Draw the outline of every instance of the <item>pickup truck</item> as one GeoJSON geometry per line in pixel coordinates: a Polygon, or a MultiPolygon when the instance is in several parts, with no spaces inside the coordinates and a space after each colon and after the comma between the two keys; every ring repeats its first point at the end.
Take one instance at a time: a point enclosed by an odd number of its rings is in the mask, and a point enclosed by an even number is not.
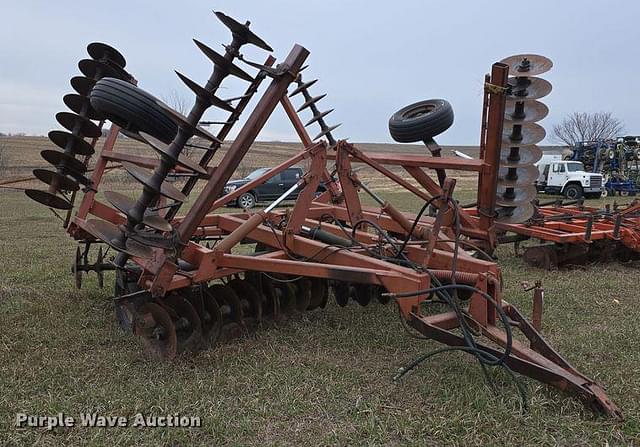
{"type": "MultiPolygon", "coordinates": [[[[299,181],[304,174],[303,169],[299,167],[292,167],[286,169],[268,180],[241,195],[232,205],[247,209],[254,207],[260,201],[274,200],[279,197],[299,181]]],[[[264,167],[255,170],[244,178],[228,182],[223,189],[223,195],[233,192],[236,189],[263,175],[272,168],[264,167]]],[[[300,190],[295,190],[286,200],[293,200],[297,199],[300,190]]],[[[325,187],[321,184],[318,188],[318,192],[325,192],[325,187]]]]}

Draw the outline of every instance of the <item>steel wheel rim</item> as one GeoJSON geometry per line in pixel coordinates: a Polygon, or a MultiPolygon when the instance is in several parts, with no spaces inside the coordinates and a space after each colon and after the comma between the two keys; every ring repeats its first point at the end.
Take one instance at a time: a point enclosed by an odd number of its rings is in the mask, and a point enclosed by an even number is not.
{"type": "Polygon", "coordinates": [[[253,206],[254,202],[252,196],[245,194],[244,194],[238,199],[239,203],[242,208],[249,208],[253,206]]]}

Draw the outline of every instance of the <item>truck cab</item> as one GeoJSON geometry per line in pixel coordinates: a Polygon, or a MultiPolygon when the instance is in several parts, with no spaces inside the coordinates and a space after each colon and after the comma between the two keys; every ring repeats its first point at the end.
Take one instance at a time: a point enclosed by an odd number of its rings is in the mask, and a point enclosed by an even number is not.
{"type": "Polygon", "coordinates": [[[570,199],[578,199],[582,197],[591,198],[597,198],[601,196],[603,191],[603,175],[586,172],[582,163],[577,161],[563,160],[561,155],[545,155],[536,165],[539,171],[539,176],[535,183],[538,192],[550,194],[560,194],[570,199]]]}

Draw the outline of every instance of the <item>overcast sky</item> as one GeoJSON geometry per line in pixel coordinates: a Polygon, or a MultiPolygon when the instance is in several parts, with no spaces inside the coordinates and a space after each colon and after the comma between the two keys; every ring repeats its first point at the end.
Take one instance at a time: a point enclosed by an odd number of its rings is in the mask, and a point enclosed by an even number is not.
{"type": "MultiPolygon", "coordinates": [[[[640,1],[612,1],[593,0],[516,2],[469,0],[428,1],[324,0],[214,1],[192,0],[172,1],[112,0],[105,2],[58,0],[2,1],[3,25],[0,29],[0,131],[44,134],[57,126],[53,115],[64,108],[61,96],[71,91],[68,80],[79,73],[76,62],[85,57],[87,43],[100,40],[118,48],[126,56],[128,70],[138,78],[140,86],[161,98],[176,92],[191,100],[192,96],[172,72],[175,68],[204,84],[212,67],[190,40],[196,38],[221,51],[220,43],[230,43],[230,34],[211,12],[215,8],[241,21],[251,20],[253,30],[274,48],[274,55],[282,61],[295,42],[311,51],[307,76],[321,79],[312,90],[314,94],[329,93],[320,107],[337,109],[329,118],[329,123],[344,122],[336,136],[362,142],[391,142],[387,128],[388,117],[402,106],[422,99],[443,98],[451,101],[456,115],[454,126],[437,140],[443,144],[478,144],[483,76],[494,62],[516,53],[538,53],[553,59],[554,67],[545,77],[553,83],[553,92],[543,100],[551,109],[549,117],[541,123],[550,131],[552,124],[573,111],[610,111],[624,121],[627,133],[640,133],[640,125],[637,121],[640,26],[640,1]]],[[[277,110],[259,139],[293,140],[296,136],[283,113],[277,110]]],[[[220,96],[235,96],[246,84],[241,81],[224,81],[220,96]]],[[[242,51],[248,58],[263,62],[266,52],[246,46],[242,51]]],[[[211,111],[204,116],[208,119],[223,119],[223,112],[211,111]]]]}

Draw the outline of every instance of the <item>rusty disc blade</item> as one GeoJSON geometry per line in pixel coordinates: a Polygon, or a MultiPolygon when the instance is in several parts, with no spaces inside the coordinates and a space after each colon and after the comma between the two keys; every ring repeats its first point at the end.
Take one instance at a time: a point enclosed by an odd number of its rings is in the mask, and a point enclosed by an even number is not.
{"type": "Polygon", "coordinates": [[[537,194],[536,187],[532,185],[528,186],[523,186],[514,188],[498,185],[497,189],[496,204],[497,206],[510,207],[516,207],[530,202],[534,200],[537,194]]]}
{"type": "Polygon", "coordinates": [[[73,89],[79,94],[84,96],[88,96],[96,82],[95,80],[84,76],[76,76],[70,79],[70,83],[73,89]]]}
{"type": "Polygon", "coordinates": [[[168,312],[156,303],[149,302],[144,304],[138,309],[134,327],[134,333],[142,338],[146,351],[152,355],[163,359],[170,360],[176,357],[177,351],[177,339],[176,328],[168,312]]]}
{"type": "Polygon", "coordinates": [[[129,234],[129,239],[137,242],[145,246],[167,250],[176,248],[173,239],[165,235],[159,234],[154,230],[141,229],[137,228],[129,234]]]}
{"type": "Polygon", "coordinates": [[[532,165],[542,158],[542,151],[537,145],[521,146],[512,146],[508,145],[506,146],[502,146],[500,156],[500,167],[516,167],[526,165],[532,165]]]}
{"type": "Polygon", "coordinates": [[[510,91],[507,95],[507,100],[512,100],[527,101],[540,99],[548,95],[552,90],[552,86],[550,82],[541,78],[532,77],[530,78],[508,78],[508,84],[510,87],[510,91]]]}
{"type": "Polygon", "coordinates": [[[72,203],[65,199],[49,192],[40,190],[30,189],[26,189],[25,194],[30,198],[35,201],[48,207],[49,207],[61,210],[69,210],[73,208],[72,203]]]}
{"type": "MultiPolygon", "coordinates": [[[[110,203],[119,211],[129,217],[131,211],[135,206],[136,201],[133,199],[120,193],[113,191],[105,191],[104,195],[106,199],[110,203]]],[[[154,229],[163,232],[167,232],[172,230],[171,224],[158,215],[145,215],[142,223],[154,229]]]]}
{"type": "Polygon", "coordinates": [[[213,284],[208,289],[208,293],[214,297],[220,307],[224,322],[233,322],[242,325],[243,323],[243,315],[242,306],[237,295],[231,287],[221,284],[213,284]]]}
{"type": "Polygon", "coordinates": [[[48,149],[41,151],[41,155],[43,159],[54,166],[58,168],[62,168],[66,173],[73,171],[77,173],[81,173],[86,171],[85,165],[79,160],[65,153],[55,150],[48,149]]]}
{"type": "Polygon", "coordinates": [[[308,310],[312,310],[321,307],[325,307],[322,305],[327,303],[328,297],[328,289],[326,280],[323,278],[311,278],[311,298],[308,310]]]}
{"type": "Polygon", "coordinates": [[[48,133],[48,136],[51,141],[66,152],[71,152],[80,155],[89,156],[95,153],[95,150],[91,144],[82,138],[65,131],[53,130],[48,133]]]}
{"type": "Polygon", "coordinates": [[[329,134],[334,130],[342,125],[342,123],[338,123],[340,124],[335,125],[325,128],[323,128],[321,132],[314,137],[312,141],[315,141],[329,134]]]}
{"type": "Polygon", "coordinates": [[[183,202],[186,200],[186,196],[174,186],[166,182],[162,182],[159,192],[151,179],[153,172],[128,162],[122,162],[123,168],[133,177],[139,182],[163,196],[178,202],[183,202]]]}
{"type": "Polygon", "coordinates": [[[534,206],[530,203],[526,203],[517,207],[501,207],[497,209],[498,216],[496,219],[497,222],[508,224],[513,224],[525,222],[534,216],[535,210],[534,206]]]}
{"type": "Polygon", "coordinates": [[[549,270],[553,268],[557,268],[559,263],[558,258],[559,246],[555,244],[546,244],[544,245],[534,246],[526,248],[523,254],[524,261],[530,266],[549,270]]]}
{"type": "Polygon", "coordinates": [[[198,163],[180,153],[176,159],[169,150],[169,145],[168,145],[156,138],[144,132],[139,132],[140,137],[150,146],[156,151],[172,160],[176,164],[199,174],[206,175],[207,173],[206,169],[198,164],[198,163]]]}
{"type": "Polygon", "coordinates": [[[85,186],[91,186],[92,184],[92,180],[85,176],[81,173],[72,169],[67,169],[69,168],[62,167],[61,170],[63,173],[77,182],[85,186]]]}
{"type": "Polygon", "coordinates": [[[297,307],[296,288],[293,284],[288,282],[286,283],[276,283],[276,287],[279,291],[280,308],[282,312],[289,315],[295,312],[297,307]]]}
{"type": "Polygon", "coordinates": [[[538,101],[534,101],[520,102],[516,100],[510,99],[506,101],[505,115],[504,118],[505,123],[515,123],[536,122],[542,120],[548,115],[549,111],[548,107],[544,104],[538,101]]]}
{"type": "Polygon", "coordinates": [[[179,318],[176,329],[178,352],[190,351],[198,349],[201,345],[203,341],[202,324],[199,316],[196,310],[190,302],[180,295],[173,293],[166,299],[165,303],[176,313],[179,318]]]}
{"type": "Polygon", "coordinates": [[[500,61],[500,62],[509,66],[509,75],[521,77],[524,76],[534,76],[542,74],[548,71],[552,68],[553,64],[551,60],[543,56],[534,54],[520,54],[508,57],[500,61]]]}
{"type": "Polygon", "coordinates": [[[92,42],[87,47],[87,51],[89,55],[92,59],[104,62],[108,61],[122,68],[126,67],[126,61],[123,55],[117,50],[111,46],[104,43],[98,42],[92,42]]]}
{"type": "Polygon", "coordinates": [[[247,25],[241,23],[219,11],[213,11],[216,16],[224,25],[228,27],[234,36],[236,36],[244,42],[249,43],[270,52],[273,50],[267,43],[252,32],[247,25]]]}
{"type": "Polygon", "coordinates": [[[250,282],[240,278],[236,278],[229,282],[228,286],[232,288],[240,300],[241,302],[246,301],[247,307],[245,315],[254,318],[257,323],[262,320],[262,299],[259,293],[256,289],[250,282]]]}
{"type": "Polygon", "coordinates": [[[263,298],[263,307],[262,305],[263,316],[267,316],[276,320],[280,318],[280,312],[279,293],[276,289],[271,278],[265,276],[258,272],[249,272],[245,272],[245,278],[255,286],[261,294],[263,298]]]}
{"type": "Polygon", "coordinates": [[[80,71],[87,77],[96,80],[106,77],[110,77],[128,81],[131,79],[130,75],[123,69],[116,66],[92,59],[83,59],[78,64],[80,71]]]}
{"type": "Polygon", "coordinates": [[[50,186],[55,186],[58,191],[79,191],[79,185],[74,181],[65,176],[54,171],[50,171],[45,169],[34,169],[33,173],[36,178],[50,186]]]}
{"type": "MultiPolygon", "coordinates": [[[[299,81],[300,82],[296,88],[289,94],[289,97],[292,97],[298,94],[303,92],[303,91],[308,89],[315,84],[318,80],[319,79],[315,79],[310,81],[302,83],[303,82],[299,81]]],[[[297,79],[301,79],[300,77],[297,79]]]]}
{"type": "Polygon", "coordinates": [[[325,93],[312,98],[308,100],[301,106],[295,111],[298,112],[298,113],[318,102],[327,96],[327,94],[325,93]]]}
{"type": "Polygon", "coordinates": [[[541,126],[535,123],[523,123],[525,124],[504,125],[502,141],[503,145],[518,146],[522,146],[535,145],[544,139],[546,135],[545,129],[541,126]],[[522,131],[518,134],[518,128],[522,131]]]}
{"type": "Polygon", "coordinates": [[[82,185],[88,186],[92,183],[90,179],[84,176],[78,169],[86,170],[85,166],[80,162],[72,157],[58,151],[52,150],[45,150],[41,152],[42,157],[48,162],[55,166],[60,172],[60,173],[69,177],[82,185]]]}
{"type": "Polygon", "coordinates": [[[223,110],[233,113],[235,110],[230,103],[231,100],[223,100],[219,98],[209,91],[178,71],[174,71],[181,80],[182,80],[184,84],[192,90],[201,101],[206,101],[211,105],[222,109],[223,110]]]}
{"type": "Polygon", "coordinates": [[[539,176],[538,168],[532,165],[527,166],[513,167],[500,167],[498,174],[498,185],[505,187],[516,187],[532,185],[539,176]]]}
{"type": "Polygon", "coordinates": [[[152,257],[153,253],[152,249],[136,242],[130,239],[127,240],[125,246],[121,246],[120,239],[121,231],[116,225],[104,220],[92,219],[87,221],[84,229],[97,238],[101,240],[117,250],[128,255],[144,259],[149,259],[152,257]]]}
{"type": "Polygon", "coordinates": [[[311,281],[307,278],[302,278],[295,282],[296,292],[296,309],[300,312],[304,312],[309,308],[311,301],[311,281]]]}
{"type": "Polygon", "coordinates": [[[296,288],[291,283],[285,282],[280,282],[271,280],[273,285],[277,299],[280,313],[285,314],[291,314],[295,312],[296,308],[296,288]]]}
{"type": "Polygon", "coordinates": [[[372,295],[372,289],[370,285],[366,284],[355,284],[353,287],[352,292],[354,300],[361,306],[366,306],[370,303],[372,295]]]}
{"type": "Polygon", "coordinates": [[[56,119],[58,123],[75,135],[80,137],[84,136],[92,138],[97,138],[101,136],[101,131],[99,127],[89,119],[70,112],[58,112],[56,115],[56,119]]]}
{"type": "Polygon", "coordinates": [[[63,101],[71,110],[81,116],[83,116],[92,120],[103,120],[104,116],[95,110],[91,105],[88,97],[81,95],[72,93],[64,96],[63,101]]]}
{"type": "Polygon", "coordinates": [[[344,282],[337,282],[334,287],[334,294],[336,302],[339,306],[344,307],[348,304],[350,297],[350,287],[348,283],[344,282]]]}
{"type": "Polygon", "coordinates": [[[205,44],[193,38],[194,42],[203,53],[220,69],[229,74],[249,82],[253,82],[254,78],[229,60],[205,44]]]}
{"type": "Polygon", "coordinates": [[[304,125],[306,127],[310,126],[312,124],[317,121],[326,116],[335,110],[336,109],[329,109],[329,110],[322,112],[316,115],[304,125]]]}
{"type": "Polygon", "coordinates": [[[203,335],[211,345],[215,345],[221,334],[223,323],[223,319],[220,307],[218,302],[213,295],[207,290],[203,292],[203,305],[201,318],[203,335]]]}

